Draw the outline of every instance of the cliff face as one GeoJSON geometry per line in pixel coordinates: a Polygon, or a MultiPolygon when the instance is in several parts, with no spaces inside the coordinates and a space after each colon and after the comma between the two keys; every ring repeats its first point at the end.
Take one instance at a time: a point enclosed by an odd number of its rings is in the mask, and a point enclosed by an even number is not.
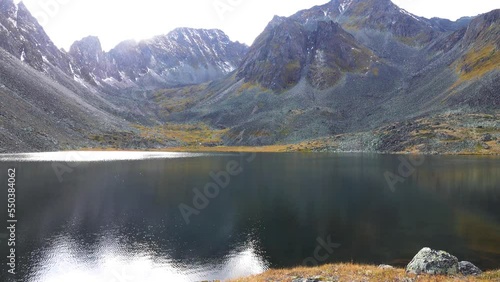
{"type": "Polygon", "coordinates": [[[108,52],[103,52],[99,40],[95,37],[88,37],[74,43],[70,50],[70,54],[75,60],[75,64],[87,82],[96,85],[108,85],[119,88],[153,89],[163,87],[191,84],[196,84],[218,79],[223,77],[239,66],[242,57],[246,54],[247,46],[231,41],[221,30],[211,30],[179,28],[164,36],[159,36],[139,42],[131,41],[124,41],[108,52]]]}
{"type": "Polygon", "coordinates": [[[70,59],[68,55],[56,47],[42,28],[23,3],[16,4],[11,0],[0,0],[0,47],[33,68],[46,74],[52,77],[57,77],[56,72],[61,71],[67,74],[71,74],[70,65],[70,59]]]}
{"type": "Polygon", "coordinates": [[[276,91],[282,91],[296,85],[302,78],[306,78],[314,86],[320,88],[327,88],[332,86],[342,78],[346,73],[367,71],[376,58],[371,51],[357,42],[352,35],[343,30],[340,26],[332,21],[316,21],[305,24],[293,19],[283,18],[275,18],[258,38],[250,50],[238,73],[238,78],[243,79],[247,82],[256,83],[276,91]]]}

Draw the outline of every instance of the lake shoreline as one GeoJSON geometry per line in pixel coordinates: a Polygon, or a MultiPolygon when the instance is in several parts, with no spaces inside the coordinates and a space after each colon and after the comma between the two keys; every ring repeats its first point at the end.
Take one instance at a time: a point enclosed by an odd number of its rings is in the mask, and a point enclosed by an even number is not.
{"type": "Polygon", "coordinates": [[[248,277],[233,279],[228,282],[241,282],[294,281],[418,281],[424,282],[429,281],[437,282],[444,281],[500,281],[500,270],[487,271],[477,276],[466,276],[458,275],[454,276],[434,275],[416,275],[406,273],[405,268],[385,268],[372,265],[365,265],[350,263],[339,263],[307,268],[308,267],[300,267],[285,269],[271,269],[261,274],[248,277]]]}
{"type": "Polygon", "coordinates": [[[83,148],[78,151],[120,151],[125,152],[129,151],[136,152],[172,152],[195,153],[335,153],[346,154],[350,153],[367,154],[392,155],[426,155],[430,156],[434,155],[453,156],[500,156],[500,152],[493,151],[488,153],[482,152],[420,152],[416,151],[406,152],[391,152],[369,151],[322,151],[310,149],[303,149],[292,147],[297,145],[270,145],[268,146],[224,146],[214,147],[200,146],[176,147],[164,148],[138,149],[116,148],[83,148]]]}

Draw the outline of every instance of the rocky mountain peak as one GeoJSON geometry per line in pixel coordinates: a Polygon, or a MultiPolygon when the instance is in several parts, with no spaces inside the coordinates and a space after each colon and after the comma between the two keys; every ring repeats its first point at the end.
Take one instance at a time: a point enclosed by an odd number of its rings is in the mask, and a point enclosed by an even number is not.
{"type": "Polygon", "coordinates": [[[100,85],[102,81],[111,78],[115,78],[118,82],[122,79],[116,66],[111,62],[109,57],[102,49],[101,43],[98,37],[94,36],[88,36],[78,41],[74,42],[70,48],[69,54],[79,73],[85,81],[95,86],[100,85]]]}
{"type": "Polygon", "coordinates": [[[227,35],[220,30],[197,29],[187,28],[178,28],[165,35],[156,36],[150,39],[138,42],[131,40],[122,42],[107,53],[103,52],[97,37],[88,37],[76,42],[72,47],[70,52],[82,73],[88,73],[84,79],[93,84],[111,84],[115,87],[124,88],[134,87],[149,88],[156,88],[177,85],[201,83],[220,78],[232,71],[239,66],[241,59],[246,53],[248,47],[237,42],[232,42],[227,35]]]}
{"type": "Polygon", "coordinates": [[[327,18],[340,23],[344,29],[354,32],[366,30],[373,30],[387,32],[393,35],[403,43],[411,45],[422,45],[427,44],[430,40],[436,36],[436,31],[429,20],[412,14],[397,6],[389,0],[333,0],[326,4],[299,12],[292,17],[303,22],[307,22],[313,19],[320,20],[327,18]]]}
{"type": "Polygon", "coordinates": [[[153,88],[177,85],[201,83],[220,78],[237,68],[248,49],[246,45],[231,41],[227,35],[220,30],[179,28],[166,35],[156,37],[138,42],[132,41],[124,41],[108,52],[104,52],[98,37],[90,36],[75,42],[71,47],[68,53],[58,49],[22,2],[17,5],[11,0],[0,0],[0,47],[37,70],[55,78],[61,75],[60,71],[81,83],[85,82],[99,87],[119,89],[135,87],[146,88],[153,88]]]}
{"type": "Polygon", "coordinates": [[[94,36],[88,36],[78,41],[74,42],[72,46],[70,48],[70,53],[71,51],[75,52],[79,50],[83,50],[88,51],[92,53],[101,53],[103,52],[102,48],[101,43],[98,37],[94,36]]]}
{"type": "Polygon", "coordinates": [[[479,16],[472,20],[467,28],[464,39],[464,43],[468,45],[477,42],[489,42],[495,45],[497,49],[500,49],[500,9],[497,9],[479,16]]]}
{"type": "Polygon", "coordinates": [[[77,64],[84,65],[91,67],[95,67],[106,60],[106,56],[102,48],[99,38],[94,36],[89,36],[73,43],[70,49],[69,53],[77,62],[77,64]]]}
{"type": "Polygon", "coordinates": [[[177,28],[167,34],[167,37],[172,40],[176,40],[194,38],[201,38],[213,40],[225,43],[229,43],[230,41],[229,37],[222,31],[218,29],[200,29],[188,28],[184,27],[182,28],[177,28]]]}
{"type": "Polygon", "coordinates": [[[321,89],[331,87],[341,79],[345,73],[367,70],[371,64],[374,56],[369,50],[356,41],[356,39],[339,25],[331,20],[323,20],[302,22],[292,18],[275,18],[262,34],[256,39],[243,63],[237,75],[241,79],[251,83],[257,83],[278,92],[291,88],[304,78],[313,86],[321,89]]]}
{"type": "Polygon", "coordinates": [[[22,2],[16,4],[11,0],[0,0],[0,48],[2,48],[11,54],[37,70],[45,73],[50,76],[55,77],[55,67],[66,73],[70,73],[69,62],[70,60],[66,53],[59,50],[54,44],[37,21],[22,2]]]}

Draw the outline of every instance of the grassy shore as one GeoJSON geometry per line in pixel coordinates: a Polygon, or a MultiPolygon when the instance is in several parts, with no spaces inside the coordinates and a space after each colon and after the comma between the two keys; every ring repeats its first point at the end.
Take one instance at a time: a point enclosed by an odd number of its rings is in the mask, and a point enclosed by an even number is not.
{"type": "Polygon", "coordinates": [[[386,281],[425,282],[430,281],[434,282],[449,281],[500,281],[500,270],[486,272],[478,276],[471,276],[467,277],[461,276],[450,276],[418,275],[407,274],[404,269],[397,268],[389,269],[383,269],[375,266],[352,264],[330,264],[322,266],[309,268],[301,267],[291,269],[271,270],[259,275],[232,280],[229,282],[270,282],[285,281],[290,282],[297,278],[313,278],[322,281],[386,281]]]}
{"type": "MultiPolygon", "coordinates": [[[[168,147],[159,149],[137,149],[115,148],[107,148],[103,147],[91,148],[84,148],[80,151],[138,151],[142,152],[146,151],[151,152],[186,152],[201,153],[199,152],[208,153],[275,153],[300,152],[304,153],[311,152],[317,152],[315,147],[310,147],[300,144],[294,144],[292,145],[281,145],[259,146],[251,147],[253,146],[218,146],[214,147],[202,146],[168,147]]],[[[452,155],[491,156],[500,155],[500,150],[485,152],[467,152],[469,151],[455,153],[450,152],[440,153],[437,155],[452,155]]],[[[398,152],[386,153],[389,154],[427,154],[416,151],[408,152],[398,152]]],[[[373,152],[365,152],[368,153],[375,153],[373,152]]],[[[342,151],[338,152],[342,154],[342,151]]]]}

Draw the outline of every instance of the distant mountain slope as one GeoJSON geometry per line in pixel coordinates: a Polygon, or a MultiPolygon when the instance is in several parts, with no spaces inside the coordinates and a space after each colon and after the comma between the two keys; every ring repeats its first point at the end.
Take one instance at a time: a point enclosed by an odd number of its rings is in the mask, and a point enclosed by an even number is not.
{"type": "Polygon", "coordinates": [[[319,21],[304,25],[297,22],[292,19],[276,17],[256,40],[245,59],[238,73],[238,78],[244,78],[245,82],[258,83],[264,87],[279,91],[295,86],[303,77],[307,77],[308,82],[320,88],[327,88],[332,86],[337,82],[348,72],[357,73],[367,72],[377,60],[376,56],[368,49],[357,42],[352,35],[343,30],[339,25],[331,21],[319,21]]]}
{"type": "MultiPolygon", "coordinates": [[[[397,7],[390,0],[350,1],[334,0],[326,4],[302,11],[288,18],[276,17],[256,40],[235,76],[210,85],[202,94],[194,93],[192,97],[199,101],[182,111],[171,114],[168,119],[176,122],[195,121],[208,121],[216,128],[229,128],[225,141],[229,144],[265,145],[280,143],[292,143],[307,139],[357,132],[368,132],[395,122],[433,116],[448,112],[461,113],[496,113],[500,104],[500,65],[498,61],[498,28],[500,21],[498,10],[470,19],[463,19],[457,22],[417,17],[397,7]]],[[[396,146],[365,144],[363,140],[357,140],[366,148],[396,148],[396,146]]]]}
{"type": "Polygon", "coordinates": [[[330,19],[340,23],[346,29],[350,31],[367,30],[369,29],[384,32],[388,32],[404,43],[412,45],[417,45],[426,44],[438,36],[440,32],[454,31],[462,27],[467,24],[468,19],[464,18],[457,22],[452,22],[447,20],[435,18],[430,20],[425,18],[414,15],[397,6],[390,0],[332,0],[328,3],[311,9],[298,12],[292,18],[306,22],[312,19],[330,19]]]}
{"type": "Polygon", "coordinates": [[[164,36],[158,36],[151,39],[138,42],[132,41],[126,41],[121,43],[113,49],[106,53],[102,50],[99,40],[95,37],[88,37],[74,43],[70,50],[70,54],[75,60],[86,81],[95,85],[109,85],[121,88],[137,87],[147,89],[152,89],[161,87],[201,83],[221,78],[237,68],[241,62],[241,58],[245,55],[248,47],[237,42],[232,42],[221,30],[207,30],[201,29],[179,28],[164,36]]]}

